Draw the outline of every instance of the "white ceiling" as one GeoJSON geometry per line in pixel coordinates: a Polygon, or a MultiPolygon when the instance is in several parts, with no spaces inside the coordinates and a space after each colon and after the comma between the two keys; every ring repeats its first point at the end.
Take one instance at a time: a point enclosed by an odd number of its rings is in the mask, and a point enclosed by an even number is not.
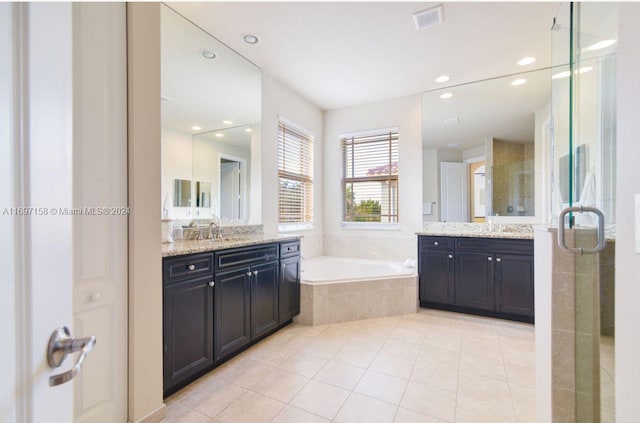
{"type": "Polygon", "coordinates": [[[265,71],[324,110],[333,109],[418,93],[439,87],[433,80],[443,73],[452,77],[445,85],[453,85],[523,71],[516,61],[525,56],[535,56],[537,60],[529,69],[550,66],[550,27],[559,3],[444,3],[444,21],[441,25],[417,31],[414,26],[412,13],[434,6],[439,3],[398,3],[394,2],[360,3],[310,3],[306,2],[270,3],[249,3],[216,2],[212,3],[169,3],[173,8],[260,67],[265,71]],[[256,34],[262,39],[258,45],[248,45],[241,40],[244,33],[256,34]]]}
{"type": "Polygon", "coordinates": [[[524,73],[514,76],[505,77],[424,93],[423,98],[423,145],[432,148],[447,148],[449,144],[460,144],[454,149],[463,150],[484,144],[485,139],[490,137],[517,142],[534,142],[534,135],[535,112],[543,109],[551,101],[551,70],[541,70],[534,72],[524,73]],[[524,85],[514,86],[510,83],[519,78],[527,80],[524,85]],[[458,124],[445,123],[445,119],[458,118],[458,124]],[[444,92],[451,93],[453,97],[446,99],[439,98],[444,92]]]}

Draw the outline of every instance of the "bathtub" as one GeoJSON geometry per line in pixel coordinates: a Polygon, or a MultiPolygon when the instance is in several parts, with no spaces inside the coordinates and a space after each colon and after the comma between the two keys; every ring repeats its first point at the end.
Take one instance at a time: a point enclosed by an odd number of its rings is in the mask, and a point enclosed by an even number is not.
{"type": "Polygon", "coordinates": [[[359,259],[324,256],[302,261],[300,294],[301,300],[300,313],[295,320],[303,324],[316,325],[415,313],[418,307],[418,280],[416,269],[407,267],[398,262],[359,259]]]}

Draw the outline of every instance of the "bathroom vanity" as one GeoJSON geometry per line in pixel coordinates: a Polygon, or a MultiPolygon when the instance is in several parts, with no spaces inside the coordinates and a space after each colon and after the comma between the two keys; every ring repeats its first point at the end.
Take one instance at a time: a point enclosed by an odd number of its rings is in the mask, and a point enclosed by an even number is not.
{"type": "Polygon", "coordinates": [[[418,260],[420,305],[424,307],[463,312],[528,322],[534,322],[534,271],[533,240],[526,234],[504,234],[468,233],[452,235],[427,233],[418,233],[418,260]]]}
{"type": "Polygon", "coordinates": [[[252,236],[244,238],[221,240],[180,241],[163,248],[163,378],[165,397],[242,351],[247,347],[289,323],[300,312],[300,242],[298,237],[277,237],[252,236]]]}

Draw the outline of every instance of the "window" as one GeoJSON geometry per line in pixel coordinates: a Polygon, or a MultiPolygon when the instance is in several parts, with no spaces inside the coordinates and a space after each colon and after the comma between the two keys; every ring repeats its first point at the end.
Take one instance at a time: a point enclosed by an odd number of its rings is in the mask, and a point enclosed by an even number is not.
{"type": "Polygon", "coordinates": [[[398,128],[373,132],[362,135],[342,136],[341,141],[343,160],[343,212],[344,222],[367,222],[398,223],[398,128]]]}
{"type": "Polygon", "coordinates": [[[283,225],[311,224],[313,220],[313,137],[308,133],[280,120],[278,134],[278,177],[279,224],[283,225]]]}

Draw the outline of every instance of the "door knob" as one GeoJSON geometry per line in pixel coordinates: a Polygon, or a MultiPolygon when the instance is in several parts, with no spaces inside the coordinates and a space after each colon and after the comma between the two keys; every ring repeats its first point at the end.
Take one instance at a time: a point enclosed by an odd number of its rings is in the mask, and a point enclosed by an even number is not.
{"type": "Polygon", "coordinates": [[[49,386],[56,386],[67,382],[74,378],[80,371],[89,352],[91,352],[95,346],[96,342],[96,337],[92,336],[77,339],[70,334],[69,328],[65,326],[56,329],[52,334],[49,341],[47,355],[48,365],[53,368],[59,368],[68,355],[79,351],[80,353],[75,364],[71,369],[60,374],[50,376],[49,381],[49,386]]]}

